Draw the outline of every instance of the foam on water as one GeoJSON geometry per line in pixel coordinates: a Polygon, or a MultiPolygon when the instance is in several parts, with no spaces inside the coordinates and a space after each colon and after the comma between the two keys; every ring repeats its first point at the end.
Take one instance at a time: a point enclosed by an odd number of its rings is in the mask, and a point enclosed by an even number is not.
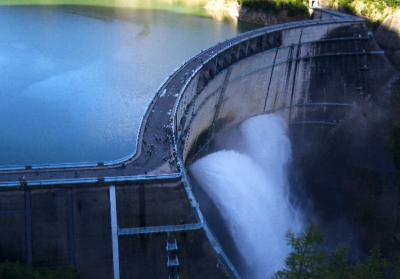
{"type": "Polygon", "coordinates": [[[240,147],[235,150],[222,150],[208,155],[195,162],[190,168],[193,176],[219,211],[242,259],[244,268],[240,271],[244,278],[256,279],[261,278],[270,278],[275,272],[283,267],[285,259],[291,248],[286,244],[285,236],[288,231],[300,233],[303,228],[299,212],[294,209],[289,200],[289,185],[287,175],[287,166],[291,158],[291,146],[287,134],[287,126],[283,119],[275,115],[263,115],[251,118],[242,123],[239,128],[239,135],[240,147]]]}

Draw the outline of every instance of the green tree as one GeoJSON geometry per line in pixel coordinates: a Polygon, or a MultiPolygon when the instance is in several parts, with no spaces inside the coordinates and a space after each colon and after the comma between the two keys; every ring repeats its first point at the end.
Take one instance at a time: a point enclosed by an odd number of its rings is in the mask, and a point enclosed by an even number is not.
{"type": "Polygon", "coordinates": [[[390,264],[388,260],[383,257],[379,249],[375,248],[371,250],[370,255],[365,263],[356,263],[349,260],[348,251],[345,247],[341,247],[332,252],[327,252],[323,247],[324,238],[322,234],[315,225],[311,225],[304,235],[297,237],[292,233],[288,233],[287,240],[292,248],[292,252],[289,255],[286,260],[284,269],[275,274],[274,279],[376,279],[399,278],[394,274],[400,275],[400,271],[396,265],[390,264]]]}
{"type": "Polygon", "coordinates": [[[33,269],[25,265],[20,264],[18,263],[4,262],[0,264],[0,279],[78,279],[79,277],[75,270],[69,268],[53,270],[45,269],[33,269]]]}
{"type": "Polygon", "coordinates": [[[354,278],[361,279],[363,278],[368,279],[379,279],[390,278],[391,268],[389,263],[382,255],[378,248],[371,249],[370,255],[367,262],[363,264],[359,264],[355,266],[353,274],[357,277],[354,278]]]}
{"type": "Polygon", "coordinates": [[[287,240],[293,250],[286,260],[286,266],[283,270],[276,273],[275,275],[275,279],[297,279],[324,278],[325,264],[327,255],[320,249],[324,239],[322,233],[318,230],[316,226],[312,225],[303,236],[297,237],[292,233],[288,233],[287,240]]]}

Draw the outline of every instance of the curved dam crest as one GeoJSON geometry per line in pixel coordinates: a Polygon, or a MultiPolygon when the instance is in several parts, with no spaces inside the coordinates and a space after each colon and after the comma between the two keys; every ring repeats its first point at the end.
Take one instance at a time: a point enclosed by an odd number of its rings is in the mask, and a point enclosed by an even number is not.
{"type": "Polygon", "coordinates": [[[220,130],[235,127],[250,117],[273,112],[286,120],[290,131],[305,141],[304,135],[309,131],[324,133],[339,128],[356,113],[362,114],[366,101],[379,98],[388,92],[387,84],[397,74],[388,62],[361,19],[329,11],[316,10],[316,20],[297,22],[255,30],[214,46],[189,60],[164,83],[149,107],[141,127],[138,154],[134,157],[115,162],[101,162],[92,165],[76,166],[27,166],[0,170],[0,227],[5,228],[0,231],[0,247],[2,257],[36,266],[75,266],[83,278],[178,278],[241,278],[237,268],[207,223],[192,188],[185,167],[210,150],[210,145],[220,130]],[[374,81],[379,75],[379,82],[374,81]]]}

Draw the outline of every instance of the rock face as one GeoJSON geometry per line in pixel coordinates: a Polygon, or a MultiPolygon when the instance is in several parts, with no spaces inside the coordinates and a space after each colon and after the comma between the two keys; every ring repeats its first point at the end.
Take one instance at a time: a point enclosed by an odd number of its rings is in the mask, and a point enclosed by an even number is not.
{"type": "Polygon", "coordinates": [[[330,0],[319,0],[318,3],[319,7],[324,8],[330,8],[333,4],[334,1],[330,0]]]}
{"type": "Polygon", "coordinates": [[[264,26],[279,24],[288,22],[292,21],[303,20],[308,17],[302,16],[288,16],[288,10],[283,9],[278,13],[272,12],[274,11],[269,12],[261,11],[263,10],[252,9],[245,7],[241,7],[239,13],[238,21],[240,21],[258,25],[266,25],[264,26]]]}
{"type": "Polygon", "coordinates": [[[387,18],[384,22],[378,29],[376,32],[376,38],[379,44],[382,48],[387,49],[396,50],[396,49],[400,50],[400,9],[398,9],[395,13],[387,18]]]}
{"type": "Polygon", "coordinates": [[[375,36],[377,41],[381,48],[383,48],[386,52],[388,57],[395,66],[400,70],[400,8],[395,13],[387,18],[384,22],[377,30],[375,36]]]}

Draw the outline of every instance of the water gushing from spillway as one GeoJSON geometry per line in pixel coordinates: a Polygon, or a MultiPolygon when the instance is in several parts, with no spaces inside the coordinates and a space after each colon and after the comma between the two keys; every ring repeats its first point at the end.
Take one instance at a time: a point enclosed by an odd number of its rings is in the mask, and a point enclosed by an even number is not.
{"type": "MultiPolygon", "coordinates": [[[[276,115],[262,115],[248,119],[239,126],[238,136],[233,139],[239,143],[229,150],[223,150],[212,153],[198,160],[190,166],[191,173],[209,199],[218,211],[242,261],[240,271],[243,277],[252,279],[269,278],[278,270],[282,268],[290,249],[286,242],[285,236],[288,231],[300,233],[303,227],[300,212],[293,207],[289,199],[289,188],[287,168],[291,158],[291,147],[287,132],[287,126],[284,120],[276,115]]],[[[232,137],[228,137],[225,141],[232,141],[232,137]]]]}

